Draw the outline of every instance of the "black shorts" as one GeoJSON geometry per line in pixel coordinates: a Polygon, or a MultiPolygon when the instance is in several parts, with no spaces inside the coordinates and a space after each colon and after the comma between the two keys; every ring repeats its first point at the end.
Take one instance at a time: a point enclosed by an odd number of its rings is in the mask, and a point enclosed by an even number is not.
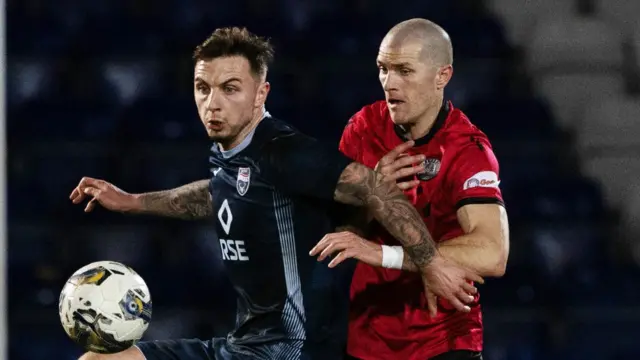
{"type": "Polygon", "coordinates": [[[146,360],[205,360],[228,359],[234,359],[234,357],[223,357],[223,347],[219,342],[220,339],[215,339],[203,341],[196,339],[182,339],[180,340],[171,340],[140,342],[135,346],[144,354],[146,360]]]}
{"type": "MultiPolygon", "coordinates": [[[[456,351],[451,351],[437,356],[430,359],[424,359],[427,360],[483,360],[481,353],[477,352],[470,351],[464,350],[458,350],[456,351]]],[[[345,360],[359,360],[356,358],[352,357],[348,356],[345,360]]]]}
{"type": "Polygon", "coordinates": [[[483,360],[481,352],[476,352],[465,350],[456,350],[458,351],[453,351],[442,354],[435,357],[429,360],[483,360]]]}
{"type": "Polygon", "coordinates": [[[233,345],[228,342],[226,338],[213,338],[215,339],[203,341],[196,339],[188,339],[157,341],[141,342],[136,345],[144,355],[147,360],[263,360],[292,359],[315,359],[319,357],[311,357],[307,354],[301,354],[300,347],[294,347],[284,343],[277,343],[268,345],[248,347],[233,345]]]}

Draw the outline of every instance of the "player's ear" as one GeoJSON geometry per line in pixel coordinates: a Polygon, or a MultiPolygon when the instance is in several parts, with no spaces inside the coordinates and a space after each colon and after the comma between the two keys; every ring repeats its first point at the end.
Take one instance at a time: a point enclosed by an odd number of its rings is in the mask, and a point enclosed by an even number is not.
{"type": "Polygon", "coordinates": [[[443,90],[451,79],[453,74],[453,69],[452,65],[447,65],[438,69],[438,71],[436,75],[436,86],[438,90],[443,90]]]}
{"type": "Polygon", "coordinates": [[[265,81],[266,82],[263,82],[259,85],[254,105],[256,107],[260,107],[264,105],[266,101],[266,99],[270,89],[270,83],[265,81]]]}

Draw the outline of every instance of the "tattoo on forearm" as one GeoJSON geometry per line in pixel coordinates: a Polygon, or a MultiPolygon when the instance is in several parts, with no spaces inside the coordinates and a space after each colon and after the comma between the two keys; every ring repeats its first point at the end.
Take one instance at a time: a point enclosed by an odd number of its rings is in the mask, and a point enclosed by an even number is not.
{"type": "Polygon", "coordinates": [[[412,261],[419,267],[426,265],[432,260],[436,253],[436,246],[422,219],[417,211],[394,182],[383,181],[383,177],[363,165],[356,163],[351,163],[343,172],[338,182],[334,196],[335,201],[354,205],[365,206],[382,226],[403,245],[412,261]]]}
{"type": "Polygon", "coordinates": [[[419,272],[420,270],[416,265],[411,259],[406,249],[404,249],[404,251],[405,255],[403,259],[402,270],[412,272],[419,272]]]}
{"type": "Polygon", "coordinates": [[[432,239],[429,237],[430,242],[428,241],[424,241],[418,244],[410,246],[406,246],[405,249],[407,253],[411,259],[417,266],[421,266],[426,264],[433,258],[436,253],[436,249],[432,239]]]}
{"type": "Polygon", "coordinates": [[[211,197],[208,188],[209,184],[209,180],[201,180],[174,189],[163,191],[145,193],[140,196],[140,198],[144,212],[157,215],[192,220],[205,218],[212,214],[212,208],[211,197]]]}

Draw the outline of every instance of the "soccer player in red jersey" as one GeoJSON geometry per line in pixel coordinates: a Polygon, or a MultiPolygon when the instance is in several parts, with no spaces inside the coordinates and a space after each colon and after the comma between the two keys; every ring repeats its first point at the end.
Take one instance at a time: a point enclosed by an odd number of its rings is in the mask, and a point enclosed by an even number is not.
{"type": "MultiPolygon", "coordinates": [[[[401,23],[392,28],[381,43],[377,60],[379,75],[386,99],[364,107],[350,119],[341,139],[340,150],[354,160],[376,169],[398,184],[420,212],[442,255],[483,277],[499,277],[504,274],[509,250],[508,221],[501,195],[498,163],[486,135],[473,125],[465,115],[450,102],[444,100],[444,89],[453,75],[451,42],[448,34],[439,26],[425,19],[413,19],[401,23]]],[[[340,232],[327,235],[312,251],[321,260],[335,254],[331,267],[350,257],[360,260],[352,281],[348,352],[352,358],[366,360],[482,359],[483,338],[482,317],[478,294],[468,308],[458,311],[448,302],[425,293],[416,268],[391,236],[375,223],[368,229],[374,232],[369,241],[352,232],[340,232]]]]}

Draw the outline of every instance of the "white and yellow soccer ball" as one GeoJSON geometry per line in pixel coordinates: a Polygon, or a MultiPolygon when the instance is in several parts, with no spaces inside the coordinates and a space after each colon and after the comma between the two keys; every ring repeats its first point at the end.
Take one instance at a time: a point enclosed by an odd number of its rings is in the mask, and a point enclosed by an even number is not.
{"type": "Polygon", "coordinates": [[[152,310],[152,304],[149,290],[144,280],[131,268],[118,262],[106,261],[100,261],[84,266],[73,274],[66,283],[61,293],[59,301],[59,313],[62,325],[68,336],[87,351],[106,354],[119,352],[127,349],[141,339],[150,322],[152,310]]]}

